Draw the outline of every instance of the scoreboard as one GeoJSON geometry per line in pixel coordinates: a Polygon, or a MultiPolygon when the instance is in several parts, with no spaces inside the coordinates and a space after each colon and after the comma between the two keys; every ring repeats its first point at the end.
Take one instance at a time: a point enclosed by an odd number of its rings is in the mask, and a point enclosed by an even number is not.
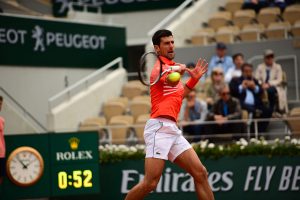
{"type": "Polygon", "coordinates": [[[54,134],[57,136],[51,138],[50,140],[52,168],[52,196],[85,194],[98,193],[100,185],[99,184],[99,170],[98,135],[96,134],[78,133],[76,134],[64,134],[60,135],[54,134]]]}
{"type": "Polygon", "coordinates": [[[6,136],[7,156],[6,169],[8,176],[6,176],[2,185],[0,185],[0,196],[6,199],[32,198],[49,197],[55,197],[76,195],[97,194],[100,192],[99,174],[99,167],[98,132],[75,132],[73,133],[63,133],[18,135],[6,136]]]}

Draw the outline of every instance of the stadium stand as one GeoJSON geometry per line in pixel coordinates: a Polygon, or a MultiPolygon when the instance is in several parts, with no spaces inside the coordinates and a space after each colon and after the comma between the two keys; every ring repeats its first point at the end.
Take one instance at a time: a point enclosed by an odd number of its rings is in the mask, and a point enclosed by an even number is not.
{"type": "Polygon", "coordinates": [[[114,116],[110,119],[109,124],[111,126],[110,131],[111,129],[111,136],[110,134],[111,140],[111,142],[115,144],[124,144],[124,141],[127,141],[129,131],[134,122],[134,118],[132,116],[126,115],[117,115],[119,116],[114,116]]]}
{"type": "Polygon", "coordinates": [[[225,5],[226,6],[224,6],[227,11],[234,13],[236,11],[240,10],[242,6],[244,1],[242,0],[228,0],[225,5]]]}
{"type": "Polygon", "coordinates": [[[275,22],[279,20],[280,14],[280,9],[276,7],[268,7],[270,8],[265,8],[261,9],[257,17],[257,21],[260,23],[264,24],[266,26],[272,22],[275,22]]]}
{"type": "Polygon", "coordinates": [[[257,15],[254,10],[250,9],[241,10],[241,1],[237,0],[228,0],[222,10],[213,14],[208,21],[208,24],[204,23],[204,27],[193,34],[190,41],[192,45],[210,45],[211,43],[218,42],[233,43],[239,41],[258,41],[262,39],[265,40],[283,39],[295,36],[296,38],[298,35],[299,24],[295,23],[300,19],[300,4],[294,4],[287,7],[282,13],[279,7],[272,7],[262,8],[257,15]],[[240,30],[235,29],[228,25],[233,25],[239,27],[240,30]]]}
{"type": "Polygon", "coordinates": [[[220,27],[215,35],[215,38],[216,42],[231,43],[233,43],[236,39],[237,34],[238,36],[239,31],[239,27],[235,26],[222,26],[224,27],[220,27]]]}
{"type": "MultiPolygon", "coordinates": [[[[291,119],[292,120],[287,120],[287,123],[294,137],[295,136],[299,138],[300,136],[300,125],[299,120],[291,119]]],[[[289,112],[289,117],[293,117],[292,118],[296,117],[300,117],[300,107],[295,107],[297,108],[292,109],[290,113],[289,112]]]]}
{"type": "Polygon", "coordinates": [[[129,101],[127,97],[117,97],[110,99],[106,102],[119,102],[123,104],[126,109],[128,108],[128,105],[129,101]]]}
{"type": "Polygon", "coordinates": [[[208,45],[214,37],[215,33],[215,30],[212,28],[206,27],[208,28],[203,28],[198,30],[192,37],[191,39],[191,43],[197,45],[208,45]]]}
{"type": "Polygon", "coordinates": [[[239,34],[239,39],[242,41],[259,41],[261,37],[261,35],[264,31],[265,29],[263,24],[245,24],[239,34]]]}
{"type": "Polygon", "coordinates": [[[115,116],[121,115],[125,113],[126,108],[124,104],[125,103],[119,102],[106,102],[103,106],[103,113],[105,117],[108,120],[106,121],[110,121],[111,118],[115,116]]]}
{"type": "Polygon", "coordinates": [[[288,32],[290,31],[291,27],[290,23],[286,21],[284,22],[274,22],[270,23],[265,31],[265,36],[266,34],[267,39],[287,39],[288,37],[288,32]]]}
{"type": "Polygon", "coordinates": [[[147,88],[143,85],[142,84],[140,81],[131,81],[129,82],[123,86],[122,93],[122,95],[128,98],[128,99],[132,99],[136,96],[142,95],[146,93],[147,92],[147,88]]]}
{"type": "Polygon", "coordinates": [[[228,24],[231,20],[232,19],[232,15],[231,12],[223,11],[221,11],[216,13],[209,19],[208,23],[209,27],[213,28],[215,31],[219,29],[217,28],[224,26],[228,25],[228,24]]]}
{"type": "Polygon", "coordinates": [[[255,11],[251,10],[238,10],[234,13],[233,20],[233,24],[241,28],[245,25],[248,24],[249,24],[254,21],[254,20],[256,16],[255,11]]]}
{"type": "Polygon", "coordinates": [[[139,142],[140,143],[144,143],[144,127],[147,121],[150,117],[149,114],[141,114],[143,115],[139,115],[136,120],[135,124],[136,126],[135,125],[135,130],[136,136],[139,142]]]}
{"type": "Polygon", "coordinates": [[[300,20],[297,20],[293,26],[291,28],[291,33],[293,37],[300,37],[300,20]]]}
{"type": "Polygon", "coordinates": [[[84,121],[80,123],[79,127],[79,131],[93,131],[98,130],[102,127],[107,125],[107,123],[106,118],[102,117],[95,117],[91,118],[88,118],[84,120],[84,121]]]}
{"type": "Polygon", "coordinates": [[[132,115],[134,118],[135,121],[139,115],[145,114],[149,114],[150,112],[151,105],[150,102],[144,100],[138,101],[140,100],[133,100],[130,104],[130,111],[132,115]]]}
{"type": "Polygon", "coordinates": [[[283,19],[286,21],[291,22],[289,23],[293,24],[298,20],[300,19],[300,4],[295,4],[297,5],[291,5],[286,8],[283,14],[283,19]]]}

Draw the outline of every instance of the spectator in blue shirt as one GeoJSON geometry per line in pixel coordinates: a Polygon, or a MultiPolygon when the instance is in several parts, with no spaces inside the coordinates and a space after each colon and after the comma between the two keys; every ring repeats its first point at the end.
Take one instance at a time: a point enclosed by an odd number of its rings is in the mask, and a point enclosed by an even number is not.
{"type": "MultiPolygon", "coordinates": [[[[241,77],[236,79],[232,79],[230,83],[230,90],[232,95],[240,100],[240,102],[242,109],[247,110],[249,114],[255,118],[270,118],[272,114],[272,112],[269,108],[264,105],[261,98],[263,91],[263,90],[257,79],[254,78],[253,73],[253,66],[250,64],[246,63],[242,65],[242,75],[241,77]]],[[[258,131],[261,132],[265,132],[267,128],[268,124],[267,122],[263,122],[258,124],[258,131]]]]}
{"type": "Polygon", "coordinates": [[[233,61],[231,56],[226,55],[227,48],[225,44],[220,42],[221,43],[217,43],[216,48],[216,55],[214,55],[211,59],[209,63],[207,75],[208,77],[210,76],[213,69],[213,68],[217,67],[221,67],[223,70],[224,74],[226,74],[229,69],[233,67],[234,67],[233,61]]]}

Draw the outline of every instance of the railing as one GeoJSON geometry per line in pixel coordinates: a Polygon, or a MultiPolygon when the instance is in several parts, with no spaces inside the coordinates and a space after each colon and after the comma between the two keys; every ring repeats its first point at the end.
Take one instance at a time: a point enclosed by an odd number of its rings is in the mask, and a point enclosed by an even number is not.
{"type": "MultiPolygon", "coordinates": [[[[297,56],[295,55],[283,55],[281,56],[277,56],[275,57],[275,61],[285,60],[289,60],[292,59],[294,63],[294,67],[295,83],[296,97],[295,101],[300,101],[299,94],[299,88],[298,75],[298,71],[297,56]]],[[[252,64],[254,61],[263,60],[263,56],[261,55],[256,55],[247,60],[247,62],[252,64]]]]}
{"type": "Polygon", "coordinates": [[[159,23],[149,31],[147,35],[150,37],[158,30],[164,27],[169,23],[180,13],[188,6],[195,1],[193,0],[187,0],[185,1],[178,7],[173,11],[159,23]]]}
{"type": "MultiPolygon", "coordinates": [[[[287,122],[290,121],[299,121],[300,124],[300,117],[283,117],[281,118],[272,118],[250,119],[252,118],[247,119],[229,120],[224,123],[225,124],[240,124],[242,123],[246,125],[246,133],[238,133],[234,133],[229,135],[241,136],[245,136],[245,134],[246,134],[247,138],[249,139],[254,136],[257,140],[259,136],[276,136],[276,135],[282,136],[287,135],[291,135],[291,132],[288,126],[287,122]],[[260,132],[258,130],[258,123],[262,123],[260,122],[276,123],[280,122],[284,125],[280,130],[275,132],[273,129],[272,131],[260,132]],[[251,124],[254,128],[252,132],[250,128],[251,124]],[[276,132],[279,132],[279,134],[276,134],[276,132]],[[281,131],[284,130],[283,132],[281,131]]],[[[216,125],[218,124],[214,121],[206,121],[200,122],[194,121],[196,122],[183,122],[179,123],[179,125],[181,129],[182,130],[184,126],[193,125],[216,125]]],[[[205,134],[201,136],[208,137],[216,137],[216,135],[205,135],[205,134]]],[[[300,131],[296,133],[300,135],[300,131]]],[[[223,134],[219,134],[223,136],[225,135],[223,134]]]]}
{"type": "Polygon", "coordinates": [[[65,101],[70,99],[73,96],[86,89],[95,82],[99,80],[99,78],[103,78],[103,76],[107,70],[112,68],[116,65],[118,65],[118,68],[123,68],[123,61],[121,57],[116,58],[116,59],[104,66],[87,76],[64,90],[55,95],[48,100],[49,108],[50,110],[61,103],[65,101]]]}
{"type": "Polygon", "coordinates": [[[28,111],[14,98],[3,88],[0,85],[0,90],[4,95],[4,101],[8,101],[7,100],[12,103],[15,109],[17,109],[20,114],[24,114],[22,115],[28,120],[35,130],[39,133],[43,132],[47,132],[47,130],[32,114],[28,111]]]}
{"type": "MultiPolygon", "coordinates": [[[[279,138],[283,139],[286,136],[292,136],[295,134],[300,138],[300,128],[292,133],[288,124],[287,123],[292,121],[300,123],[300,117],[296,116],[296,117],[269,118],[267,119],[248,119],[230,120],[224,123],[230,124],[234,124],[236,123],[243,124],[247,127],[247,131],[242,133],[238,133],[218,134],[216,133],[212,134],[208,134],[204,131],[199,133],[195,133],[191,136],[192,135],[183,135],[188,139],[195,140],[205,139],[228,138],[233,138],[231,137],[240,138],[244,138],[247,140],[249,140],[254,137],[254,138],[259,139],[260,136],[264,136],[267,140],[268,138],[272,139],[279,138]],[[266,132],[258,132],[258,122],[269,122],[269,129],[273,129],[266,132]],[[277,125],[280,124],[280,128],[274,129],[273,125],[277,125]],[[250,126],[254,126],[254,132],[250,131],[250,126]]],[[[145,124],[135,124],[127,126],[121,125],[111,125],[103,126],[99,127],[99,131],[104,129],[109,135],[101,138],[100,141],[102,143],[111,143],[113,138],[111,130],[113,128],[127,128],[128,130],[138,128],[144,128],[145,124]]],[[[199,125],[203,126],[214,125],[218,124],[214,121],[195,121],[191,122],[179,122],[178,125],[182,131],[184,126],[193,125],[199,125]]],[[[144,142],[142,138],[138,138],[134,136],[134,137],[130,134],[128,138],[127,137],[127,142],[144,142]]],[[[126,141],[118,139],[113,139],[114,142],[126,142],[126,141]]]]}

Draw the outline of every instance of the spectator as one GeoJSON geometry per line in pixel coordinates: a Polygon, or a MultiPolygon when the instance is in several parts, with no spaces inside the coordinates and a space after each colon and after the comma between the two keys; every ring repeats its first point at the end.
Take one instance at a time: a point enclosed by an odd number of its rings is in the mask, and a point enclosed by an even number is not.
{"type": "Polygon", "coordinates": [[[211,75],[211,79],[206,80],[206,82],[204,86],[205,96],[209,111],[211,107],[214,103],[219,97],[219,92],[221,88],[225,85],[223,69],[219,67],[215,68],[214,68],[211,75]]]}
{"type": "MultiPolygon", "coordinates": [[[[5,175],[5,159],[6,149],[4,137],[4,118],[0,116],[0,184],[2,184],[4,175],[5,175]]],[[[0,96],[0,112],[2,108],[3,98],[4,97],[0,96]]]]}
{"type": "Polygon", "coordinates": [[[207,133],[210,134],[215,133],[219,134],[226,133],[240,133],[244,132],[242,129],[242,124],[238,123],[228,123],[227,124],[228,120],[232,120],[241,119],[242,113],[242,112],[239,100],[233,97],[231,97],[230,92],[228,85],[224,85],[220,90],[219,95],[220,95],[220,99],[214,103],[212,110],[208,113],[207,120],[214,121],[218,124],[217,125],[213,124],[214,125],[208,125],[208,128],[207,133]]]}
{"type": "Polygon", "coordinates": [[[281,65],[275,62],[274,59],[274,53],[272,50],[268,49],[264,51],[264,63],[262,63],[257,67],[255,75],[256,78],[262,86],[263,90],[267,93],[270,110],[273,111],[275,106],[278,101],[278,110],[282,112],[287,112],[287,98],[286,91],[282,85],[283,75],[282,69],[281,65]]]}
{"type": "MultiPolygon", "coordinates": [[[[252,64],[244,63],[242,67],[242,75],[241,77],[237,79],[233,79],[230,83],[230,88],[232,96],[233,96],[239,99],[242,109],[248,111],[249,115],[254,117],[257,118],[270,118],[272,114],[270,110],[263,105],[261,98],[263,90],[262,89],[258,82],[253,76],[253,68],[252,64]]],[[[267,128],[268,124],[267,122],[261,122],[263,123],[258,123],[258,131],[261,132],[265,132],[267,128]]]]}
{"type": "Polygon", "coordinates": [[[210,76],[212,71],[215,67],[221,67],[223,70],[225,74],[226,74],[229,69],[233,67],[233,63],[232,58],[231,56],[226,55],[227,48],[225,44],[220,42],[221,43],[217,43],[216,48],[216,55],[212,56],[212,57],[209,63],[207,75],[210,76]]]}
{"type": "Polygon", "coordinates": [[[238,78],[242,75],[241,68],[241,67],[244,63],[244,55],[242,53],[238,53],[232,56],[234,65],[234,67],[230,68],[225,75],[225,82],[228,83],[230,82],[232,78],[238,78]]]}
{"type": "MultiPolygon", "coordinates": [[[[181,109],[180,116],[180,120],[186,122],[202,122],[206,119],[207,111],[207,105],[205,101],[198,100],[196,97],[196,91],[192,90],[183,102],[181,109]]],[[[202,129],[202,125],[198,124],[196,125],[188,125],[183,127],[183,132],[188,134],[189,135],[193,136],[197,136],[204,131],[202,129]]],[[[198,138],[198,137],[194,137],[193,141],[200,138],[198,138]]]]}
{"type": "Polygon", "coordinates": [[[289,2],[290,1],[282,0],[273,0],[270,4],[271,6],[280,8],[281,12],[283,12],[288,4],[289,2]]]}
{"type": "Polygon", "coordinates": [[[251,9],[255,10],[256,13],[259,13],[260,9],[264,8],[269,6],[269,4],[268,0],[244,0],[244,5],[243,3],[242,9],[251,9]]]}

